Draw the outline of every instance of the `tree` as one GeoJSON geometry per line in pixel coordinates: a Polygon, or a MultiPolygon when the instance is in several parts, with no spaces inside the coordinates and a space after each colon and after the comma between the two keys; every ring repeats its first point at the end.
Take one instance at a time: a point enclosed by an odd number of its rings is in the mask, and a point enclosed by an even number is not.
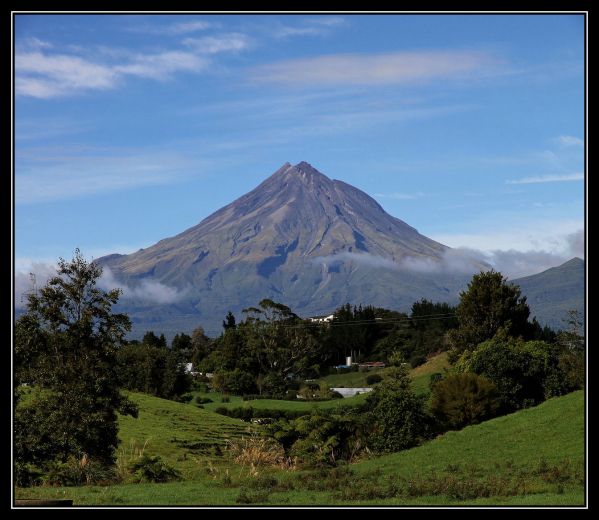
{"type": "Polygon", "coordinates": [[[117,351],[130,327],[130,320],[126,315],[113,313],[112,306],[118,302],[120,290],[103,291],[96,286],[102,272],[101,267],[94,262],[88,263],[77,248],[71,262],[59,259],[57,273],[37,294],[29,294],[27,312],[17,321],[15,329],[15,384],[18,395],[24,390],[24,383],[34,390],[15,409],[15,457],[17,464],[35,464],[42,467],[55,459],[65,463],[71,455],[79,459],[85,455],[92,460],[107,466],[114,465],[118,436],[117,411],[136,416],[137,408],[121,394],[115,367],[117,351]]]}
{"type": "Polygon", "coordinates": [[[497,390],[494,384],[488,378],[467,372],[451,374],[435,383],[432,389],[430,409],[433,414],[445,429],[459,429],[470,424],[476,424],[495,415],[498,407],[497,390]]]}
{"type": "Polygon", "coordinates": [[[200,362],[208,355],[211,343],[210,338],[205,333],[204,329],[200,326],[193,330],[190,341],[191,349],[191,361],[194,367],[198,367],[200,362]]]}
{"type": "Polygon", "coordinates": [[[223,328],[225,331],[232,328],[235,328],[236,324],[235,316],[233,315],[231,311],[229,311],[224,321],[223,322],[223,328]]]}
{"type": "Polygon", "coordinates": [[[465,351],[455,366],[457,372],[471,372],[484,376],[493,382],[497,388],[499,403],[503,413],[538,404],[547,398],[561,395],[570,390],[565,372],[560,368],[560,346],[540,341],[527,341],[509,336],[505,330],[500,330],[492,339],[481,343],[474,352],[465,351]]]}
{"type": "Polygon", "coordinates": [[[405,368],[393,368],[387,373],[383,382],[376,386],[372,392],[367,395],[366,408],[370,410],[370,423],[372,427],[369,438],[370,447],[380,452],[393,452],[403,450],[417,445],[427,433],[429,422],[424,406],[424,398],[416,395],[411,388],[411,383],[405,368]]]}
{"type": "Polygon", "coordinates": [[[460,302],[456,310],[459,325],[457,329],[451,330],[446,334],[452,350],[452,359],[455,360],[461,352],[468,350],[472,351],[479,344],[494,337],[500,329],[504,329],[508,335],[516,337],[521,336],[525,337],[530,329],[528,319],[530,312],[525,296],[521,296],[520,287],[508,283],[501,273],[491,270],[474,275],[466,290],[460,294],[460,302]]]}
{"type": "Polygon", "coordinates": [[[163,334],[159,337],[155,335],[154,331],[147,331],[144,335],[142,341],[145,345],[156,347],[166,348],[167,344],[166,345],[166,340],[163,334]]]}
{"type": "Polygon", "coordinates": [[[192,338],[188,335],[184,333],[176,334],[173,339],[171,345],[171,349],[174,351],[179,351],[186,356],[191,353],[192,345],[192,338]]]}

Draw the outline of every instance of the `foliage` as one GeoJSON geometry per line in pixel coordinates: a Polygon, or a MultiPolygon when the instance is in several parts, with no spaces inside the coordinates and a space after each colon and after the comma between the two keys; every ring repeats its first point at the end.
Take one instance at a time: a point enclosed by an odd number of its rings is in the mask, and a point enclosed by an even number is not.
{"type": "Polygon", "coordinates": [[[465,350],[473,351],[478,344],[491,339],[502,328],[510,337],[526,336],[530,330],[528,319],[530,313],[525,296],[521,296],[520,287],[508,283],[501,273],[491,270],[474,275],[466,290],[460,294],[460,302],[456,310],[459,324],[458,328],[447,332],[447,338],[451,349],[453,362],[465,350]]]}
{"type": "Polygon", "coordinates": [[[286,455],[294,459],[301,464],[312,467],[335,466],[339,460],[351,461],[365,449],[364,432],[365,426],[360,416],[349,414],[341,415],[325,414],[319,411],[311,414],[302,416],[294,420],[280,420],[267,426],[268,433],[281,444],[285,451],[286,455]]]}
{"type": "Polygon", "coordinates": [[[167,348],[167,343],[164,334],[161,334],[159,338],[153,331],[148,331],[143,335],[142,343],[149,346],[160,348],[167,348]]]}
{"type": "Polygon", "coordinates": [[[435,384],[432,389],[430,409],[444,429],[459,429],[465,426],[478,423],[494,416],[498,408],[497,390],[494,384],[484,377],[471,373],[458,373],[449,375],[435,384]]]}
{"type": "Polygon", "coordinates": [[[208,336],[207,337],[204,330],[202,327],[198,327],[193,330],[190,340],[190,344],[191,356],[188,358],[196,368],[200,365],[201,361],[207,357],[212,347],[212,342],[208,336]]]}
{"type": "Polygon", "coordinates": [[[64,464],[71,457],[81,460],[84,456],[102,465],[109,466],[114,464],[118,438],[117,411],[136,414],[136,408],[122,396],[115,367],[117,350],[131,325],[127,315],[112,313],[112,306],[118,302],[120,290],[103,291],[96,286],[103,270],[97,264],[87,262],[77,249],[71,262],[59,259],[57,273],[37,294],[29,294],[27,312],[15,324],[15,388],[25,383],[43,390],[33,396],[27,406],[17,406],[15,413],[15,461],[21,465],[31,463],[41,467],[54,460],[64,464]]]}
{"type": "Polygon", "coordinates": [[[150,456],[147,454],[144,455],[131,464],[131,471],[137,482],[151,482],[160,483],[175,480],[180,480],[181,476],[179,472],[162,460],[161,456],[150,456]]]}
{"type": "Polygon", "coordinates": [[[214,375],[211,381],[211,385],[213,389],[220,392],[238,395],[255,392],[256,389],[254,377],[248,372],[238,369],[226,371],[217,371],[214,375]]]}
{"type": "Polygon", "coordinates": [[[124,388],[135,391],[139,391],[164,398],[174,398],[190,390],[192,382],[191,376],[185,372],[185,359],[181,350],[170,350],[166,348],[140,343],[131,342],[118,350],[116,368],[120,382],[124,388]]]}
{"type": "Polygon", "coordinates": [[[373,391],[369,393],[366,402],[366,406],[369,411],[369,421],[372,425],[372,430],[369,436],[370,446],[377,451],[384,452],[399,451],[417,445],[427,433],[429,421],[425,411],[423,398],[415,395],[410,386],[410,381],[404,368],[395,368],[388,372],[384,381],[375,387],[373,391]]]}
{"type": "Polygon", "coordinates": [[[400,350],[398,350],[391,353],[388,358],[388,363],[390,366],[397,367],[402,367],[405,363],[406,362],[404,357],[400,350]]]}
{"type": "Polygon", "coordinates": [[[474,352],[463,354],[455,367],[459,372],[472,372],[487,377],[496,385],[502,413],[540,403],[547,398],[563,394],[570,390],[566,376],[559,364],[559,346],[539,341],[526,341],[508,336],[505,331],[500,331],[494,338],[480,344],[474,352]]]}
{"type": "Polygon", "coordinates": [[[287,456],[282,446],[272,438],[261,435],[255,432],[251,432],[250,434],[229,442],[228,449],[236,463],[248,467],[259,467],[261,466],[274,467],[285,469],[293,469],[295,466],[295,461],[291,458],[287,456]]]}

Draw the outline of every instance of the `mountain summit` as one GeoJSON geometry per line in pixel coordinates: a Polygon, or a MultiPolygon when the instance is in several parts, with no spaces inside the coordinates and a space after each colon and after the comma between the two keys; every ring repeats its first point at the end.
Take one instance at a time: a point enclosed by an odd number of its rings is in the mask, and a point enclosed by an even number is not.
{"type": "Polygon", "coordinates": [[[300,315],[328,312],[347,302],[402,308],[423,297],[439,300],[454,299],[465,277],[446,274],[433,280],[423,271],[406,270],[406,265],[420,262],[430,266],[439,263],[449,248],[426,237],[401,220],[390,215],[371,197],[349,184],[329,178],[305,161],[294,165],[286,163],[254,189],[180,234],[129,255],[109,255],[98,260],[121,282],[134,289],[131,294],[142,295],[141,288],[151,285],[170,291],[171,299],[160,306],[152,305],[140,295],[132,314],[134,323],[145,328],[164,326],[167,322],[185,331],[200,324],[215,332],[227,310],[237,312],[268,297],[287,305],[300,315]]]}

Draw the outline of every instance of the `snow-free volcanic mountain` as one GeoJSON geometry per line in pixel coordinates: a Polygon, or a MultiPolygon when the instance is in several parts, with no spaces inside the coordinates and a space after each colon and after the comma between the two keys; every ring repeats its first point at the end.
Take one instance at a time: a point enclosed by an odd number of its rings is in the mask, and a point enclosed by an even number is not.
{"type": "MultiPolygon", "coordinates": [[[[133,319],[136,334],[152,329],[170,334],[180,331],[188,331],[200,325],[213,335],[219,334],[223,317],[230,309],[241,319],[241,309],[256,305],[264,297],[289,305],[301,317],[330,312],[343,303],[366,304],[407,310],[413,302],[424,297],[438,301],[456,301],[458,289],[471,277],[463,271],[459,275],[440,268],[450,249],[424,236],[403,221],[390,215],[371,197],[347,183],[330,179],[305,162],[293,166],[288,162],[253,190],[209,216],[192,228],[129,255],[109,255],[98,260],[107,272],[127,288],[123,305],[133,319]]],[[[470,265],[470,273],[478,267],[470,265]]]]}

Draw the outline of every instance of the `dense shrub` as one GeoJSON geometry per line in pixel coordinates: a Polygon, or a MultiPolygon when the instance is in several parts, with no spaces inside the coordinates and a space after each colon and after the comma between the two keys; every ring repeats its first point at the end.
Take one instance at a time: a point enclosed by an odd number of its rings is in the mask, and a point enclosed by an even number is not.
{"type": "Polygon", "coordinates": [[[198,395],[197,397],[196,395],[195,402],[198,404],[205,404],[212,403],[213,401],[213,400],[207,397],[204,397],[200,395],[198,395]]]}
{"type": "Polygon", "coordinates": [[[499,404],[497,397],[497,390],[494,384],[486,378],[472,373],[459,373],[450,375],[436,383],[432,390],[430,410],[444,429],[459,429],[467,425],[477,423],[492,417],[496,414],[499,404]]]}
{"type": "Polygon", "coordinates": [[[496,385],[502,413],[537,404],[550,397],[561,395],[570,390],[566,375],[559,365],[560,357],[559,346],[546,343],[542,341],[526,341],[510,337],[501,330],[493,339],[480,344],[474,352],[465,352],[456,364],[456,370],[462,372],[472,372],[487,377],[496,385]]]}
{"type": "Polygon", "coordinates": [[[370,446],[378,452],[393,452],[409,448],[418,444],[423,437],[427,434],[430,420],[425,411],[424,404],[424,398],[415,395],[411,388],[411,383],[404,368],[395,368],[387,374],[386,379],[369,394],[366,401],[366,406],[369,410],[370,421],[372,428],[369,438],[370,446]]]}
{"type": "Polygon", "coordinates": [[[365,438],[363,417],[349,414],[341,415],[319,412],[314,412],[310,415],[305,415],[294,420],[281,420],[268,426],[269,433],[282,445],[286,455],[303,465],[311,467],[320,467],[335,466],[339,460],[351,461],[365,449],[365,438]]]}
{"type": "Polygon", "coordinates": [[[188,403],[193,399],[193,395],[187,393],[176,397],[173,399],[177,402],[184,403],[188,403]]]}
{"type": "Polygon", "coordinates": [[[158,456],[150,456],[145,454],[131,465],[131,471],[133,475],[138,482],[153,482],[157,483],[166,482],[173,480],[178,480],[181,478],[180,474],[177,470],[166,463],[158,456]]]}

